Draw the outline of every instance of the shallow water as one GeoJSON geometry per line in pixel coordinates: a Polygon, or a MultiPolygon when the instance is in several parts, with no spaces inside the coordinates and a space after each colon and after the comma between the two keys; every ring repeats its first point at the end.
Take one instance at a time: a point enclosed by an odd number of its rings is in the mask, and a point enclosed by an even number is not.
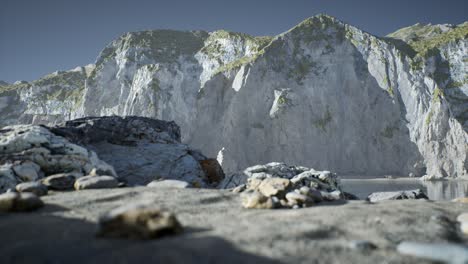
{"type": "Polygon", "coordinates": [[[345,191],[353,194],[357,196],[361,199],[365,199],[372,192],[394,191],[418,189],[423,189],[431,200],[451,200],[460,197],[468,196],[468,181],[457,181],[453,180],[449,181],[440,181],[424,182],[417,179],[404,178],[402,179],[341,179],[342,189],[345,191]]]}

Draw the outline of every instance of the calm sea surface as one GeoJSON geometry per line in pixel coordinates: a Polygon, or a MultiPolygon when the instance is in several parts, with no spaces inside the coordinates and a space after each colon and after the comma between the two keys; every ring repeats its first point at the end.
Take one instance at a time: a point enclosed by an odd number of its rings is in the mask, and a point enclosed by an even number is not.
{"type": "Polygon", "coordinates": [[[341,179],[342,189],[345,191],[353,194],[357,196],[361,199],[365,199],[371,192],[398,191],[402,190],[421,189],[425,191],[425,192],[431,200],[451,200],[455,198],[468,196],[468,181],[458,181],[454,180],[448,181],[440,181],[424,182],[417,179],[404,178],[402,179],[341,179]]]}

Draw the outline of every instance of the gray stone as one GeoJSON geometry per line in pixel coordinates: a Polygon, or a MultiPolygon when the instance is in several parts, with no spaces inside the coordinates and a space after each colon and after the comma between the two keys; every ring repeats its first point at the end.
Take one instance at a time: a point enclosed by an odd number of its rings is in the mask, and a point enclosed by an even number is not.
{"type": "Polygon", "coordinates": [[[377,247],[374,243],[366,240],[353,240],[349,242],[349,247],[352,249],[354,249],[362,251],[370,251],[378,248],[377,247]]]}
{"type": "Polygon", "coordinates": [[[191,185],[187,182],[179,180],[155,180],[157,181],[153,181],[148,184],[147,187],[162,188],[189,188],[190,186],[191,185]]]}
{"type": "Polygon", "coordinates": [[[324,200],[333,201],[340,200],[344,198],[344,197],[343,193],[339,190],[336,190],[331,192],[323,191],[321,192],[321,196],[322,196],[324,200]]]}
{"type": "Polygon", "coordinates": [[[284,163],[280,162],[272,162],[264,165],[257,165],[249,167],[244,170],[244,174],[251,178],[261,179],[262,180],[266,178],[273,178],[271,177],[284,178],[289,179],[303,171],[303,167],[298,167],[290,166],[284,163]]]}
{"type": "Polygon", "coordinates": [[[370,194],[367,198],[368,201],[372,202],[376,202],[388,200],[392,200],[411,199],[429,199],[423,191],[419,189],[414,189],[416,190],[399,191],[395,192],[377,192],[370,194]]]}
{"type": "Polygon", "coordinates": [[[14,166],[13,169],[14,172],[17,176],[20,179],[24,181],[34,181],[40,178],[41,169],[40,166],[35,163],[30,161],[26,161],[14,166]]]}
{"type": "Polygon", "coordinates": [[[38,196],[32,193],[23,193],[11,192],[9,193],[0,194],[0,212],[15,212],[32,211],[37,209],[43,206],[44,204],[38,196]]]}
{"type": "Polygon", "coordinates": [[[107,176],[103,175],[105,176],[86,176],[79,178],[75,181],[74,186],[75,190],[91,189],[112,188],[117,188],[119,184],[119,183],[116,178],[115,178],[111,176],[107,176]]]}
{"type": "Polygon", "coordinates": [[[9,189],[13,189],[19,181],[14,173],[12,169],[12,164],[2,164],[4,165],[0,165],[0,193],[4,192],[9,189]]]}
{"type": "Polygon", "coordinates": [[[82,174],[78,173],[60,173],[62,174],[58,174],[52,175],[47,177],[42,180],[42,183],[52,190],[68,190],[73,189],[74,184],[76,179],[77,178],[82,176],[82,174]]]}
{"type": "Polygon", "coordinates": [[[404,241],[398,245],[397,249],[401,254],[410,255],[416,257],[453,264],[464,264],[468,262],[468,248],[464,246],[459,244],[445,243],[431,243],[433,244],[414,242],[404,241]]]}
{"type": "Polygon", "coordinates": [[[295,176],[290,181],[296,186],[307,186],[312,188],[316,188],[322,190],[327,190],[334,189],[338,188],[339,184],[339,180],[337,176],[328,171],[316,171],[313,169],[309,169],[295,176]]]}
{"type": "Polygon", "coordinates": [[[300,193],[305,195],[307,196],[315,202],[319,202],[323,201],[322,193],[319,191],[315,189],[307,187],[308,186],[304,186],[300,188],[300,193]]]}
{"type": "Polygon", "coordinates": [[[40,182],[24,182],[26,183],[21,183],[16,186],[16,190],[19,192],[29,192],[33,193],[38,196],[40,196],[47,195],[48,191],[48,190],[47,186],[40,182]]]}
{"type": "Polygon", "coordinates": [[[181,233],[183,229],[175,215],[170,212],[160,208],[153,203],[141,202],[143,203],[135,203],[127,205],[114,209],[102,216],[99,220],[99,225],[98,236],[113,238],[149,239],[159,238],[159,237],[181,233]]]}

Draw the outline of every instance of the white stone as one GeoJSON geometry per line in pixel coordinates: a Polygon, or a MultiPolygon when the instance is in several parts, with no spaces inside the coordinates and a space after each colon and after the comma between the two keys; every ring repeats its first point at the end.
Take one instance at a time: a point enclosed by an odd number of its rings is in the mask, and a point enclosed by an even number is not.
{"type": "Polygon", "coordinates": [[[167,179],[169,180],[157,180],[153,181],[148,184],[147,183],[147,187],[160,188],[188,188],[190,187],[190,183],[184,181],[176,180],[171,180],[167,179]]]}

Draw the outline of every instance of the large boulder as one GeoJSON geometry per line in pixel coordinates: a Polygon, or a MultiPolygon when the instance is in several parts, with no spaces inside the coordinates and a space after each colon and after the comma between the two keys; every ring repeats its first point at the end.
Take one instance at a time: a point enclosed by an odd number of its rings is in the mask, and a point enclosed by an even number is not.
{"type": "Polygon", "coordinates": [[[105,162],[99,159],[95,152],[73,143],[66,139],[53,133],[47,127],[32,125],[16,125],[4,127],[0,131],[0,193],[10,188],[14,189],[16,185],[22,182],[37,181],[49,175],[74,172],[80,175],[87,175],[94,169],[105,169],[111,172],[115,175],[113,168],[105,162]]]}
{"type": "Polygon", "coordinates": [[[181,143],[180,129],[176,123],[147,118],[131,116],[124,117],[114,116],[107,117],[90,117],[73,120],[52,128],[51,131],[66,138],[72,142],[82,145],[96,152],[101,159],[113,165],[120,179],[130,185],[145,185],[156,179],[173,179],[186,181],[196,187],[206,187],[217,184],[224,178],[223,172],[216,160],[209,159],[198,151],[191,148],[187,145],[181,143]]]}

